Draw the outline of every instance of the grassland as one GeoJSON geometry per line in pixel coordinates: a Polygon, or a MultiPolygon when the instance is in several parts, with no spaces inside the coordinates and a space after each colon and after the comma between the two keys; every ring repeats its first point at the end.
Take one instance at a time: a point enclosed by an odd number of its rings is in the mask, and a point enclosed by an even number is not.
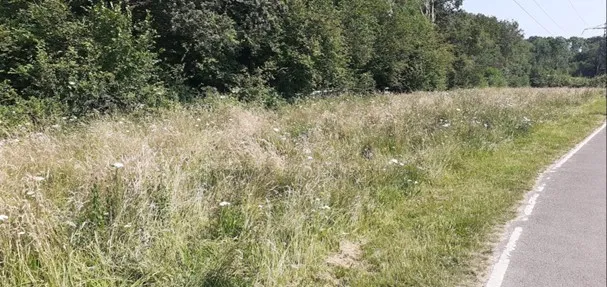
{"type": "Polygon", "coordinates": [[[449,92],[365,97],[348,96],[309,100],[270,111],[216,98],[190,108],[178,108],[150,117],[106,117],[79,125],[55,126],[38,133],[3,140],[0,144],[0,286],[451,286],[474,285],[490,251],[495,228],[514,216],[515,205],[532,185],[537,173],[606,119],[604,91],[585,89],[487,89],[449,92]]]}

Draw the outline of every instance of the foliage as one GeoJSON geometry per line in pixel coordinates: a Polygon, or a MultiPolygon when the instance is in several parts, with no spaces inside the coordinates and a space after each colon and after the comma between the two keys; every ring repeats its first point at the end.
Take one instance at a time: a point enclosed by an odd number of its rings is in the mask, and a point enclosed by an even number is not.
{"type": "Polygon", "coordinates": [[[450,62],[451,58],[445,45],[441,43],[433,26],[417,10],[416,2],[407,2],[407,4],[390,6],[389,2],[382,10],[382,14],[378,18],[381,29],[377,34],[375,53],[371,68],[377,88],[382,89],[386,88],[397,91],[433,90],[445,88],[447,68],[450,62]]]}
{"type": "Polygon", "coordinates": [[[567,39],[561,37],[555,38],[532,37],[528,40],[533,46],[533,53],[531,77],[531,85],[536,87],[551,86],[584,86],[591,85],[590,78],[598,77],[605,74],[605,62],[607,58],[606,54],[607,50],[605,47],[606,41],[604,37],[595,37],[587,39],[575,37],[567,39]]]}
{"type": "Polygon", "coordinates": [[[588,79],[605,74],[605,38],[547,38],[535,37],[525,40],[517,23],[462,11],[462,0],[400,0],[386,1],[364,0],[339,1],[331,0],[59,0],[5,0],[0,6],[0,91],[1,118],[6,122],[32,121],[37,124],[52,116],[79,116],[116,111],[129,111],[160,106],[174,100],[188,102],[217,93],[225,94],[246,102],[256,102],[268,106],[313,95],[333,95],[351,91],[365,93],[381,90],[401,92],[494,86],[583,86],[592,84],[588,79]]]}
{"type": "Polygon", "coordinates": [[[478,86],[528,86],[529,59],[530,55],[529,46],[524,40],[523,36],[516,23],[498,20],[494,17],[490,17],[460,12],[451,22],[444,32],[449,42],[455,45],[453,49],[455,57],[454,65],[449,77],[449,88],[460,87],[466,88],[478,86]]]}
{"type": "MultiPolygon", "coordinates": [[[[168,97],[162,83],[158,79],[157,57],[152,48],[154,34],[145,20],[133,25],[131,15],[119,7],[96,5],[90,9],[85,17],[79,17],[71,13],[65,2],[57,0],[47,0],[38,2],[25,1],[20,3],[23,8],[15,12],[3,14],[0,23],[0,77],[4,82],[4,93],[10,96],[3,95],[3,105],[9,109],[13,107],[27,107],[32,105],[25,103],[55,103],[47,107],[57,106],[57,114],[81,116],[93,112],[108,112],[118,110],[130,111],[143,107],[154,107],[160,105],[168,97]]],[[[34,118],[38,117],[36,110],[20,110],[34,118]]]]}

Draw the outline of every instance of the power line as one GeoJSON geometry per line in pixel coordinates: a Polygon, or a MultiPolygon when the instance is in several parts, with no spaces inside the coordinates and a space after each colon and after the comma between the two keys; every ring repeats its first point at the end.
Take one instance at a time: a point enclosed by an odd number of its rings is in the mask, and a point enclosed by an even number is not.
{"type": "Polygon", "coordinates": [[[589,25],[585,20],[580,14],[571,1],[572,0],[568,0],[568,1],[575,13],[582,22],[587,26],[589,26],[589,25]]]}
{"type": "Polygon", "coordinates": [[[540,4],[535,0],[532,1],[543,11],[543,12],[560,30],[564,32],[564,29],[554,20],[540,4]]]}
{"type": "Polygon", "coordinates": [[[582,35],[583,35],[585,31],[590,30],[605,30],[605,33],[607,33],[607,23],[603,23],[605,24],[599,25],[594,27],[586,28],[582,31],[582,35]]]}
{"type": "Polygon", "coordinates": [[[533,19],[536,23],[537,24],[541,27],[548,33],[552,36],[554,37],[554,34],[551,32],[544,26],[531,14],[516,0],[513,0],[527,15],[533,19]]]}

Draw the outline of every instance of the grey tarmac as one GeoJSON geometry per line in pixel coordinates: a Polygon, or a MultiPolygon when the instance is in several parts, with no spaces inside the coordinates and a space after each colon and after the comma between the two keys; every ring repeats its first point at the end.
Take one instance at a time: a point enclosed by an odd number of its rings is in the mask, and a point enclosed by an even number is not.
{"type": "Polygon", "coordinates": [[[604,125],[589,139],[582,143],[544,173],[538,181],[535,189],[528,195],[526,205],[521,208],[521,214],[518,219],[508,225],[507,234],[497,250],[494,264],[485,286],[489,287],[598,286],[605,287],[607,283],[606,212],[606,169],[606,134],[604,125]]]}

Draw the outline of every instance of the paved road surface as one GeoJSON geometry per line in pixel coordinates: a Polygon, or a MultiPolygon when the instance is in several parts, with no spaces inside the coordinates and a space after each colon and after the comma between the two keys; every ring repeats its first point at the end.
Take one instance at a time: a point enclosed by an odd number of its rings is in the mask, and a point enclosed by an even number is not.
{"type": "Polygon", "coordinates": [[[486,287],[598,286],[605,287],[607,283],[606,212],[606,133],[604,128],[578,150],[554,165],[550,170],[542,175],[534,191],[530,194],[520,218],[511,225],[507,241],[500,249],[500,258],[494,266],[486,287]]]}

